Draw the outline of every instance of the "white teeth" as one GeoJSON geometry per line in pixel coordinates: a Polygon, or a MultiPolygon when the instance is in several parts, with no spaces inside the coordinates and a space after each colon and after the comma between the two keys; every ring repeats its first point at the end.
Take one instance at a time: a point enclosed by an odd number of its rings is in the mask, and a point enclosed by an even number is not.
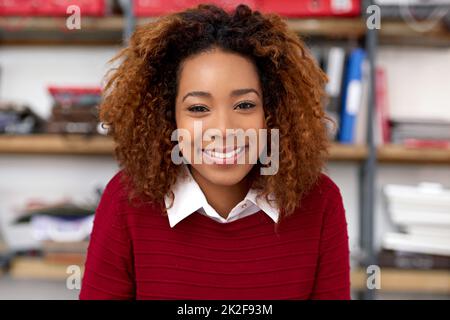
{"type": "Polygon", "coordinates": [[[225,153],[218,152],[210,150],[205,150],[204,152],[209,156],[215,158],[224,159],[228,159],[233,157],[243,151],[244,147],[240,147],[232,151],[225,153]]]}

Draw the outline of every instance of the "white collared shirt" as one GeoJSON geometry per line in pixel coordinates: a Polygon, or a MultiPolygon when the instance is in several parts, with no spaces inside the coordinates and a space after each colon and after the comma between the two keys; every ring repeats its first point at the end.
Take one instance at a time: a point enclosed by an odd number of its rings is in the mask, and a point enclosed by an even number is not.
{"type": "Polygon", "coordinates": [[[261,210],[276,222],[278,221],[279,211],[274,204],[270,204],[263,198],[256,200],[257,193],[254,189],[250,189],[244,199],[234,207],[226,218],[221,217],[212,206],[208,202],[203,192],[191,174],[187,166],[183,164],[184,169],[187,174],[187,178],[179,176],[175,185],[172,189],[175,197],[172,208],[168,208],[171,201],[166,194],[165,201],[170,226],[173,227],[179,222],[193,213],[198,212],[207,216],[221,223],[227,223],[237,220],[255,213],[261,210]]]}

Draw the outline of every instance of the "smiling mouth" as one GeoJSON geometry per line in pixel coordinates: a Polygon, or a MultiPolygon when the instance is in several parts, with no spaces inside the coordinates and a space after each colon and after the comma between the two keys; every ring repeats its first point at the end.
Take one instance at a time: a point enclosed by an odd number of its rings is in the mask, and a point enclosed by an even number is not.
{"type": "Polygon", "coordinates": [[[221,152],[216,149],[210,149],[206,150],[202,149],[202,151],[203,155],[210,159],[213,162],[217,164],[231,164],[236,163],[237,158],[242,154],[243,154],[247,146],[236,147],[238,148],[231,147],[223,148],[221,152]]]}

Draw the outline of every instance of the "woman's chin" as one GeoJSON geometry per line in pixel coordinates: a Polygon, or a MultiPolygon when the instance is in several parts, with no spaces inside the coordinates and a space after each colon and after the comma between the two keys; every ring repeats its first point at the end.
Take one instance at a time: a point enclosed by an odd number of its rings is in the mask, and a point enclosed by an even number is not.
{"type": "Polygon", "coordinates": [[[243,180],[247,175],[250,171],[253,165],[246,164],[224,165],[213,165],[204,164],[193,166],[196,170],[203,178],[216,185],[227,186],[232,186],[237,184],[243,180]]]}

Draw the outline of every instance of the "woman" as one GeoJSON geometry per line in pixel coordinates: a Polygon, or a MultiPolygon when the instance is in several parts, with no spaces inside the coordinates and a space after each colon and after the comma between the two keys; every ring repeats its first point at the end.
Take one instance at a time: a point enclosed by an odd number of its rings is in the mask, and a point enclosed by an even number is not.
{"type": "Polygon", "coordinates": [[[241,4],[231,13],[212,5],[201,6],[166,16],[153,23],[138,28],[127,47],[116,57],[122,61],[108,81],[99,115],[117,144],[115,153],[122,169],[108,183],[96,212],[80,295],[80,299],[350,299],[350,292],[347,224],[340,191],[330,178],[322,173],[328,142],[323,108],[325,76],[300,40],[277,15],[263,15],[241,4]],[[239,136],[238,129],[259,135],[239,136]]]}

